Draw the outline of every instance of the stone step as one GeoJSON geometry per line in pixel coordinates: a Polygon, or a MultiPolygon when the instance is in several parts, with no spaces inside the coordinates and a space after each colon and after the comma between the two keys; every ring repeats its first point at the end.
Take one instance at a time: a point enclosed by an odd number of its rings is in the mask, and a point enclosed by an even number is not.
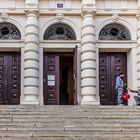
{"type": "Polygon", "coordinates": [[[136,131],[136,132],[127,131],[113,130],[107,131],[103,131],[96,129],[98,130],[86,130],[86,132],[84,128],[84,130],[78,130],[74,129],[76,130],[67,130],[63,131],[59,130],[30,130],[32,131],[26,130],[9,130],[5,131],[1,130],[0,132],[0,136],[3,137],[26,137],[24,136],[29,137],[85,137],[89,136],[93,138],[96,136],[104,138],[105,137],[112,137],[112,138],[116,137],[116,138],[121,136],[122,137],[132,138],[133,135],[133,138],[138,137],[140,136],[140,132],[136,131]]]}
{"type": "Polygon", "coordinates": [[[12,125],[0,126],[0,130],[6,131],[11,130],[17,131],[18,133],[18,130],[21,131],[27,130],[32,131],[37,130],[35,131],[39,130],[48,131],[46,130],[65,131],[91,131],[95,132],[94,131],[106,132],[104,131],[108,132],[112,131],[117,132],[115,131],[132,132],[139,132],[140,130],[140,129],[139,125],[128,125],[120,124],[110,125],[102,124],[98,125],[100,124],[88,125],[73,124],[65,125],[57,125],[53,124],[55,125],[43,125],[37,126],[25,125],[27,126],[20,125],[22,126],[18,125],[19,126],[15,125],[11,126],[12,125]]]}
{"type": "Polygon", "coordinates": [[[127,111],[129,112],[124,111],[118,112],[120,111],[112,112],[114,111],[110,112],[106,111],[104,112],[100,112],[102,111],[98,112],[96,111],[92,112],[88,111],[90,112],[79,111],[81,112],[76,111],[78,112],[74,111],[76,112],[72,111],[74,112],[69,111],[61,112],[45,111],[47,112],[43,111],[39,110],[41,111],[31,111],[33,112],[29,111],[21,111],[13,110],[15,111],[8,112],[6,111],[0,112],[0,116],[5,115],[5,116],[12,115],[29,115],[27,116],[32,115],[46,115],[50,116],[49,115],[53,116],[58,115],[63,115],[67,116],[69,115],[73,116],[71,115],[80,116],[89,115],[87,116],[92,115],[92,116],[94,115],[98,115],[96,116],[101,115],[134,115],[132,114],[137,115],[139,115],[140,114],[140,110],[139,112],[137,111],[127,111]]]}
{"type": "Polygon", "coordinates": [[[120,140],[118,139],[125,140],[139,140],[140,134],[140,107],[114,106],[45,106],[41,107],[35,106],[0,106],[0,140],[58,140],[97,140],[120,140]]]}
{"type": "Polygon", "coordinates": [[[49,136],[45,137],[29,137],[23,136],[25,137],[0,137],[0,140],[134,140],[139,140],[139,137],[136,138],[135,136],[135,138],[133,137],[126,138],[126,135],[125,137],[119,136],[121,137],[115,137],[117,138],[113,137],[114,138],[112,139],[112,137],[107,137],[109,136],[105,137],[96,136],[92,137],[88,136],[82,137],[78,136],[80,137],[71,136],[67,137],[63,136],[53,137],[49,136]]]}
{"type": "Polygon", "coordinates": [[[34,109],[36,110],[40,109],[38,110],[43,109],[45,110],[48,109],[46,110],[51,109],[56,109],[57,111],[58,107],[60,111],[61,109],[65,110],[68,110],[72,108],[74,109],[72,110],[78,109],[78,110],[82,109],[83,111],[83,109],[88,110],[94,109],[95,110],[105,110],[103,109],[112,110],[118,109],[125,110],[130,110],[134,109],[138,110],[140,107],[140,106],[85,106],[87,105],[83,106],[79,106],[75,105],[77,106],[69,105],[64,106],[66,105],[52,105],[54,106],[50,105],[42,106],[38,106],[26,105],[28,106],[24,105],[23,106],[21,105],[16,105],[18,106],[12,105],[0,105],[0,110],[6,109],[10,110],[14,109],[25,110],[23,109],[28,110],[34,109]]]}

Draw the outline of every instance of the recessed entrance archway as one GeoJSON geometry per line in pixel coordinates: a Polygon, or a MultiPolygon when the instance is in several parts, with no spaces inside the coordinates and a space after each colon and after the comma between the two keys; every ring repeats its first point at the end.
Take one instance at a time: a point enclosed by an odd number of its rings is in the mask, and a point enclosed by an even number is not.
{"type": "MultiPolygon", "coordinates": [[[[21,56],[20,52],[14,52],[10,50],[11,51],[1,51],[0,54],[0,104],[5,105],[15,105],[20,104],[20,89],[21,64],[21,56]]],[[[16,26],[11,23],[5,22],[7,23],[0,23],[0,42],[2,39],[4,43],[7,40],[20,40],[21,38],[21,34],[19,30],[16,26]]],[[[2,45],[1,48],[3,47],[2,45]]]]}
{"type": "Polygon", "coordinates": [[[115,88],[115,81],[116,77],[120,72],[124,72],[125,76],[124,83],[127,83],[127,53],[123,52],[122,53],[118,52],[100,52],[99,57],[99,85],[100,101],[101,105],[117,105],[117,94],[115,88]]]}
{"type": "MultiPolygon", "coordinates": [[[[77,46],[75,49],[71,47],[69,52],[67,52],[67,44],[65,48],[66,49],[62,49],[60,44],[60,49],[61,48],[59,52],[54,51],[52,52],[44,52],[44,73],[44,99],[44,103],[45,105],[49,104],[54,105],[54,104],[63,105],[72,105],[77,104],[77,94],[76,89],[77,85],[76,78],[77,73],[76,75],[77,68],[76,70],[77,62],[77,46]]],[[[71,41],[76,40],[76,35],[73,29],[69,26],[65,24],[61,23],[55,23],[47,28],[44,34],[44,35],[43,39],[46,40],[53,41],[54,45],[58,46],[59,44],[55,44],[56,39],[57,40],[62,41],[61,43],[66,40],[70,43],[71,41]]]]}
{"type": "Polygon", "coordinates": [[[20,71],[21,67],[20,63],[21,59],[20,57],[20,53],[16,52],[0,52],[0,104],[7,105],[15,105],[20,104],[20,71]]]}
{"type": "Polygon", "coordinates": [[[111,23],[113,24],[109,24],[102,28],[99,34],[99,39],[102,43],[102,39],[105,43],[106,40],[108,43],[106,43],[106,51],[105,51],[105,47],[104,50],[105,52],[101,52],[99,54],[99,87],[100,103],[103,105],[116,105],[117,103],[117,94],[115,88],[115,81],[116,77],[120,72],[124,72],[125,74],[125,78],[124,80],[127,85],[127,52],[122,51],[122,52],[117,51],[114,47],[110,48],[112,46],[110,45],[109,44],[109,40],[112,44],[114,40],[114,43],[121,41],[123,41],[123,45],[127,40],[131,40],[131,35],[128,29],[122,25],[117,23],[111,23]],[[107,51],[109,50],[109,47],[111,51],[107,51]],[[114,50],[116,51],[113,51],[114,50]]]}

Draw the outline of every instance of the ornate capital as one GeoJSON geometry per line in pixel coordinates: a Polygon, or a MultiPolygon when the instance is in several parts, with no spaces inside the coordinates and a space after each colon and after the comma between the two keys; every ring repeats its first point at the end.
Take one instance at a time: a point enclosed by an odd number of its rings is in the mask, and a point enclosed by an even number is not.
{"type": "Polygon", "coordinates": [[[39,14],[37,10],[24,10],[27,12],[25,13],[27,17],[31,15],[33,15],[37,17],[39,16],[39,14]]]}
{"type": "Polygon", "coordinates": [[[86,15],[87,14],[92,14],[94,17],[97,10],[95,4],[83,4],[82,9],[82,16],[86,15]]]}
{"type": "Polygon", "coordinates": [[[86,16],[90,16],[89,15],[94,17],[96,13],[96,11],[90,10],[86,10],[88,11],[83,11],[82,13],[82,17],[86,16]]]}
{"type": "Polygon", "coordinates": [[[56,18],[59,22],[62,22],[64,18],[64,14],[58,14],[57,13],[56,18]]]}
{"type": "Polygon", "coordinates": [[[9,16],[7,13],[3,12],[0,14],[0,19],[4,22],[8,20],[9,16]]]}
{"type": "Polygon", "coordinates": [[[112,15],[112,21],[115,22],[116,22],[120,19],[119,14],[116,13],[112,15]]]}

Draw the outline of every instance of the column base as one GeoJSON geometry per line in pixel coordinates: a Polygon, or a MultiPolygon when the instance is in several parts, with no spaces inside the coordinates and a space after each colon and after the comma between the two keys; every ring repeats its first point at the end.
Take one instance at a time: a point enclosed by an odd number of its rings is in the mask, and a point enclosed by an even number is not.
{"type": "Polygon", "coordinates": [[[23,105],[39,105],[39,102],[37,101],[24,101],[20,104],[23,105]]]}
{"type": "Polygon", "coordinates": [[[99,105],[100,105],[100,102],[96,101],[81,101],[80,105],[96,105],[94,106],[99,105]]]}
{"type": "Polygon", "coordinates": [[[22,100],[21,105],[39,105],[39,101],[37,96],[31,95],[25,95],[23,101],[22,100]]]}
{"type": "Polygon", "coordinates": [[[100,105],[100,101],[98,100],[97,99],[96,95],[92,94],[81,94],[83,95],[81,101],[81,103],[79,104],[84,105],[100,105]]]}

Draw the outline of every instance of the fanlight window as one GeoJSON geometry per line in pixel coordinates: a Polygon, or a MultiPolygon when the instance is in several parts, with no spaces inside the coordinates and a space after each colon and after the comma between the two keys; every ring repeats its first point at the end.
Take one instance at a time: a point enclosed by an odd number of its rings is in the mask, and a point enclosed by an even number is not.
{"type": "Polygon", "coordinates": [[[99,40],[131,40],[131,36],[129,31],[125,27],[120,24],[111,24],[107,25],[104,27],[103,28],[100,32],[99,36],[99,40]]]}
{"type": "Polygon", "coordinates": [[[10,23],[0,23],[0,40],[17,40],[21,39],[21,35],[19,29],[14,25],[10,23]]]}
{"type": "Polygon", "coordinates": [[[76,36],[75,33],[72,28],[64,24],[56,23],[58,24],[54,24],[49,27],[48,26],[48,30],[47,28],[44,35],[44,40],[76,40],[76,36]]]}

